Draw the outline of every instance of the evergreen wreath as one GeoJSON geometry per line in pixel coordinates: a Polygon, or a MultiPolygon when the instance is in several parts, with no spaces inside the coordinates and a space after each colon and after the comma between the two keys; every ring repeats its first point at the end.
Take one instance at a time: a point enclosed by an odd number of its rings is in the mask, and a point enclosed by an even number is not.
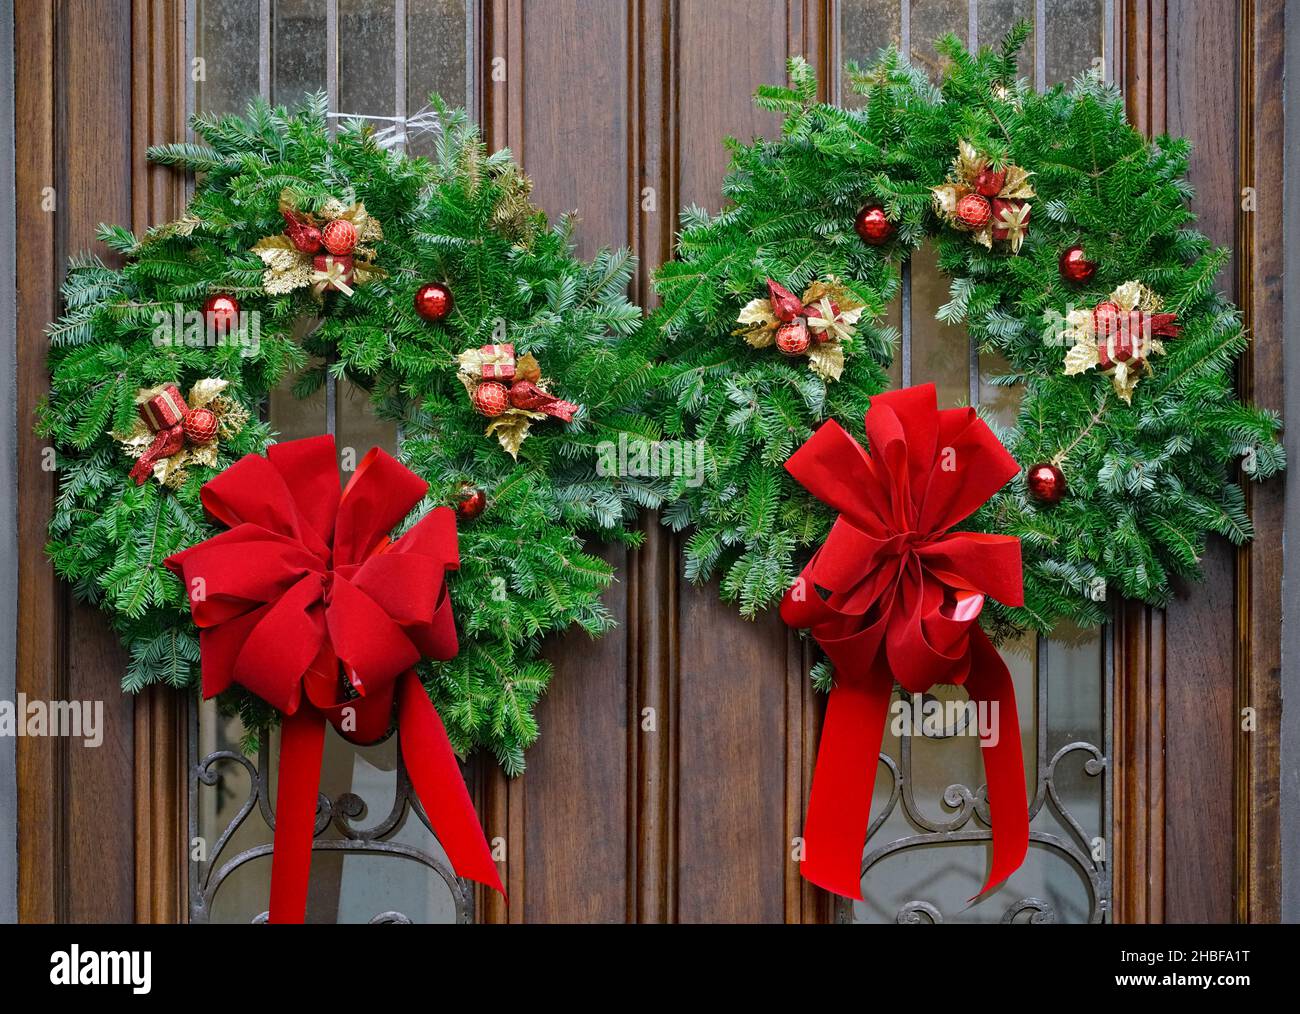
{"type": "MultiPolygon", "coordinates": [[[[574,257],[569,218],[552,226],[528,198],[531,185],[505,150],[489,155],[465,113],[433,104],[439,126],[432,159],[388,151],[362,123],[344,124],[332,138],[323,95],[294,113],[256,101],[244,116],[196,117],[191,125],[202,142],[151,149],[152,160],[197,174],[196,190],[182,218],[137,236],[118,226],[102,226],[98,237],[124,259],[120,269],[90,256],[73,261],[62,291],[67,312],[49,329],[51,385],[38,425],[55,445],[60,488],[49,528],[49,556],[78,596],[103,608],[131,654],[123,688],[197,685],[199,646],[182,584],[163,570],[163,559],[215,533],[198,497],[202,484],[241,455],[263,451],[275,435],[258,413],[271,389],[293,375],[295,396],[308,396],[332,375],[364,386],[378,415],[399,424],[401,460],[430,485],[407,525],[440,504],[460,506],[460,569],[449,581],[462,649],[450,662],[425,663],[420,672],[458,753],[486,745],[510,774],[523,770],[525,749],[539,734],[532,710],[553,673],[539,652],[543,636],[576,625],[595,637],[614,623],[599,597],[614,577],[611,565],[584,550],[584,535],[636,545],[636,508],[659,503],[654,479],[609,481],[596,471],[600,443],[656,436],[638,406],[654,379],[639,309],[625,298],[634,264],[628,250],[602,251],[589,263],[574,257]],[[175,456],[138,459],[153,438],[138,419],[179,399],[191,393],[175,456]],[[160,314],[199,311],[206,304],[200,341],[157,341],[160,314]],[[250,341],[247,310],[260,314],[260,335],[250,341]]],[[[271,708],[243,690],[223,696],[256,735],[275,719],[271,708]]]]}
{"type": "MultiPolygon", "coordinates": [[[[1193,228],[1186,139],[1146,139],[1127,123],[1120,94],[1091,73],[1041,94],[1016,78],[1016,55],[1030,29],[1021,23],[996,50],[972,54],[952,35],[938,44],[949,65],[940,88],[889,48],[870,69],[848,66],[848,85],[866,100],[859,110],[818,102],[816,77],[802,58],[789,61],[789,87],[759,87],[755,105],[785,115],[780,137],[745,145],[733,139],[721,213],[685,210],[676,259],[655,275],[662,306],[650,319],[671,369],[657,414],[668,436],[703,440],[708,454],[703,484],[676,484],[663,519],[675,529],[695,528],[685,543],[685,573],[696,582],[720,575],[720,593],[749,617],[774,602],[793,580],[795,555],[824,541],[834,514],[788,476],[782,465],[822,422],[834,418],[860,442],[870,396],[882,391],[897,334],[876,322],[899,287],[899,264],[928,239],[937,242],[939,267],[951,278],[951,299],[938,318],[965,327],[981,349],[1005,354],[1011,371],[994,382],[1024,389],[1016,426],[997,433],[1023,472],[961,527],[1020,537],[1024,560],[1024,608],[993,604],[984,614],[997,635],[1027,628],[1047,632],[1062,618],[1091,626],[1106,619],[1106,592],[1161,606],[1171,598],[1171,578],[1195,576],[1208,532],[1242,543],[1252,536],[1243,490],[1229,468],[1258,481],[1285,467],[1277,414],[1240,403],[1234,391],[1234,364],[1248,342],[1237,310],[1213,288],[1228,255],[1193,228]],[[862,309],[849,312],[822,297],[828,285],[862,309]],[[824,369],[827,346],[843,360],[842,373],[824,369]]],[[[821,663],[813,678],[828,684],[830,668],[821,663]]]]}

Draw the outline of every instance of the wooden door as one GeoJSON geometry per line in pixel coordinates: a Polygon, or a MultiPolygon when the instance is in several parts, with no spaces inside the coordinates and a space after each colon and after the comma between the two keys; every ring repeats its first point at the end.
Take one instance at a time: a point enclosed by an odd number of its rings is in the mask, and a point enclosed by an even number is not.
{"type": "MultiPolygon", "coordinates": [[[[1242,368],[1241,388],[1261,404],[1281,408],[1281,217],[1242,211],[1241,187],[1256,187],[1259,207],[1280,207],[1282,10],[1266,0],[855,0],[68,0],[16,2],[17,146],[20,418],[26,420],[45,386],[43,325],[57,314],[57,287],[67,255],[90,246],[99,220],[146,226],[172,217],[184,203],[184,182],[143,162],[145,146],[182,137],[186,111],[198,103],[238,105],[258,92],[282,99],[322,86],[342,112],[400,116],[415,111],[411,80],[431,80],[471,107],[494,146],[509,145],[536,182],[535,198],[551,213],[578,210],[580,252],[626,242],[641,258],[632,298],[651,305],[650,272],[670,254],[678,208],[693,203],[716,209],[726,160],[721,138],[775,132],[778,122],[749,103],[756,85],[782,80],[787,57],[805,55],[833,98],[842,61],[896,41],[920,63],[932,59],[930,40],[949,30],[986,43],[1021,15],[1035,19],[1039,44],[1023,69],[1041,87],[1101,59],[1141,130],[1185,134],[1198,144],[1191,172],[1202,229],[1236,253],[1222,280],[1258,339],[1242,368]],[[57,210],[43,211],[38,195],[52,186],[57,210]]],[[[771,613],[752,623],[682,579],[676,539],[647,517],[642,551],[609,550],[620,577],[607,599],[621,626],[595,645],[579,636],[550,644],[557,675],[539,713],[542,732],[523,776],[510,782],[484,757],[468,769],[489,837],[504,840],[510,907],[479,893],[471,910],[478,921],[811,922],[873,918],[802,884],[789,852],[804,811],[821,709],[806,676],[811,654],[771,613]],[[644,709],[655,709],[655,732],[643,731],[644,709]]],[[[1217,542],[1205,556],[1206,583],[1184,589],[1168,612],[1116,604],[1114,624],[1089,642],[1103,787],[1095,803],[1103,858],[1094,863],[1092,900],[1075,915],[1130,921],[1273,920],[1279,916],[1278,772],[1281,489],[1278,483],[1250,492],[1259,539],[1240,552],[1217,542]],[[1242,733],[1239,712],[1257,709],[1256,731],[1242,733]]],[[[18,688],[32,697],[103,698],[110,731],[97,752],[56,740],[19,741],[20,914],[23,919],[181,921],[193,913],[186,812],[202,723],[176,694],[158,689],[132,699],[116,692],[124,660],[101,617],[55,581],[40,549],[54,487],[39,441],[24,428],[19,440],[21,581],[18,688]]],[[[940,369],[954,399],[982,397],[981,361],[926,360],[935,335],[922,310],[934,283],[921,259],[911,268],[909,381],[940,369]]],[[[1063,640],[1030,645],[1019,662],[1032,694],[1082,657],[1063,640]]],[[[284,428],[341,425],[363,434],[367,424],[336,391],[333,406],[275,408],[284,428]]],[[[896,916],[924,920],[934,913],[903,905],[896,916]]]]}

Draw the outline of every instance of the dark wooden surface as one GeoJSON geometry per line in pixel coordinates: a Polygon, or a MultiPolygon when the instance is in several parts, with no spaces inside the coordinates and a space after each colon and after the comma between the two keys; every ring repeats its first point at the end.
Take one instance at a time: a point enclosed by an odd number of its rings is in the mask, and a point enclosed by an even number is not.
{"type": "MultiPolygon", "coordinates": [[[[639,554],[610,551],[620,577],[608,600],[621,628],[595,645],[578,635],[549,646],[558,675],[539,712],[543,735],[522,778],[509,782],[481,758],[472,769],[488,835],[506,839],[509,906],[480,897],[480,917],[490,921],[825,921],[827,899],[802,885],[788,853],[801,822],[820,716],[803,651],[772,614],[750,624],[680,577],[676,540],[646,519],[647,544],[639,554]],[[656,732],[641,732],[644,709],[653,707],[656,732]]],[[[774,132],[776,119],[754,112],[748,96],[759,83],[782,80],[785,58],[802,52],[829,81],[837,3],[810,0],[485,0],[479,9],[482,118],[492,143],[510,145],[537,182],[536,198],[550,213],[577,210],[581,251],[628,242],[642,259],[632,295],[649,304],[649,274],[668,254],[681,204],[716,206],[725,157],[720,138],[774,132]],[[494,56],[507,58],[505,83],[489,80],[494,56]],[[655,211],[640,210],[644,187],[654,188],[655,211]]],[[[1167,615],[1127,609],[1116,640],[1116,917],[1133,921],[1276,919],[1277,663],[1280,608],[1280,486],[1252,494],[1260,541],[1240,553],[1218,543],[1205,557],[1207,584],[1186,589],[1167,615]],[[1244,703],[1260,708],[1260,732],[1242,737],[1237,714],[1244,703]]],[[[104,747],[93,751],[59,741],[19,741],[20,909],[23,919],[173,919],[182,916],[182,728],[174,701],[162,692],[131,702],[116,691],[124,661],[104,623],[55,582],[41,550],[53,481],[40,467],[41,441],[20,433],[20,575],[19,688],[30,696],[102,698],[109,728],[104,747]]],[[[56,313],[56,286],[67,254],[90,247],[99,220],[148,224],[174,213],[180,193],[142,163],[144,146],[178,131],[182,8],[170,0],[17,0],[19,406],[25,420],[45,386],[43,325],[56,313]],[[58,212],[40,211],[42,187],[57,187],[58,212]]],[[[1163,0],[1117,0],[1119,74],[1140,127],[1188,134],[1198,145],[1192,173],[1203,229],[1238,252],[1222,283],[1241,303],[1258,339],[1241,381],[1262,403],[1280,406],[1280,16],[1275,4],[1218,0],[1167,8],[1163,0]],[[1238,191],[1253,179],[1263,215],[1241,214],[1238,191]]]]}

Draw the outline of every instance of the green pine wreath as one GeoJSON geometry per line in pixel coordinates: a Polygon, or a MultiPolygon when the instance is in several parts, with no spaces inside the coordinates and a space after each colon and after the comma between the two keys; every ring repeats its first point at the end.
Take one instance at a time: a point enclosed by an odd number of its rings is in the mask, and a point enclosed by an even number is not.
{"type": "MultiPolygon", "coordinates": [[[[269,392],[291,376],[295,396],[307,396],[332,375],[364,386],[379,417],[399,424],[401,460],[429,483],[429,495],[409,521],[474,489],[486,493],[486,510],[460,525],[461,569],[449,578],[462,651],[448,663],[427,663],[421,673],[458,752],[488,746],[510,774],[523,770],[525,749],[538,735],[533,709],[553,673],[539,650],[544,636],[576,625],[595,637],[614,623],[600,596],[613,579],[612,566],[583,549],[585,536],[634,545],[636,508],[660,502],[655,479],[610,481],[597,473],[602,442],[653,439],[657,432],[638,406],[655,379],[639,309],[625,298],[634,264],[628,250],[603,251],[588,263],[574,257],[568,218],[552,227],[527,198],[531,187],[505,150],[489,155],[465,113],[434,105],[440,127],[430,160],[384,149],[360,122],[329,132],[323,96],[296,113],[254,102],[245,116],[199,117],[192,122],[201,144],[172,144],[150,151],[153,160],[198,174],[196,189],[182,218],[140,235],[103,225],[99,238],[123,257],[119,268],[87,256],[73,262],[62,290],[67,313],[49,329],[51,385],[38,425],[55,445],[59,482],[47,551],[79,597],[103,607],[130,654],[125,690],[161,683],[190,688],[198,682],[199,645],[182,585],[162,568],[164,558],[215,533],[198,499],[204,481],[242,455],[263,451],[275,434],[258,415],[269,392]],[[214,461],[191,463],[168,485],[129,479],[133,460],[118,438],[136,423],[138,391],[173,382],[185,393],[197,380],[224,380],[227,414],[214,461]],[[487,344],[508,342],[541,365],[546,390],[581,407],[570,422],[535,416],[515,458],[491,435],[458,374],[458,356],[487,344]],[[364,204],[350,294],[306,282],[300,266],[276,276],[277,248],[294,265],[285,223],[364,204]],[[261,315],[258,340],[157,341],[158,310],[198,311],[218,293],[261,315]],[[412,297],[428,281],[448,285],[455,299],[451,315],[433,324],[416,314],[412,297]],[[320,323],[299,339],[304,320],[320,323]]],[[[234,690],[224,699],[256,734],[275,719],[267,704],[234,690]]]]}
{"type": "MultiPolygon", "coordinates": [[[[1209,532],[1243,543],[1252,533],[1238,476],[1261,480],[1285,467],[1277,414],[1238,401],[1233,366],[1248,342],[1237,310],[1213,288],[1228,255],[1196,231],[1188,203],[1186,139],[1145,139],[1127,123],[1119,91],[1090,74],[1040,94],[1016,78],[1016,55],[1029,30],[1020,24],[997,50],[971,55],[954,36],[938,44],[949,65],[939,89],[891,49],[870,69],[849,66],[848,83],[865,101],[857,110],[818,102],[815,75],[801,58],[789,62],[789,87],[761,87],[755,105],[785,115],[779,138],[729,142],[733,158],[722,189],[728,204],[717,216],[687,210],[676,257],[655,275],[662,306],[649,320],[671,369],[656,412],[668,437],[703,440],[708,456],[702,484],[677,480],[663,518],[676,529],[694,528],[685,544],[685,572],[696,581],[719,575],[721,595],[750,617],[776,600],[796,576],[795,558],[823,542],[834,516],[784,472],[783,462],[824,420],[835,419],[860,441],[869,397],[883,390],[896,334],[878,322],[898,288],[900,263],[928,239],[937,243],[939,268],[950,277],[951,299],[938,316],[949,324],[963,323],[982,350],[1003,353],[1011,370],[994,382],[1023,388],[1016,427],[994,430],[1022,467],[1055,463],[1066,476],[1067,494],[1055,505],[1029,495],[1024,471],[962,527],[1020,537],[1024,559],[1025,607],[994,605],[985,614],[994,631],[1051,630],[1062,618],[1092,626],[1106,619],[1108,594],[1165,605],[1173,577],[1194,577],[1209,532]],[[1128,373],[1128,388],[1098,367],[1065,373],[1078,321],[1122,286],[1147,311],[1175,314],[1180,332],[1128,373]],[[770,277],[797,299],[832,281],[862,312],[838,344],[845,363],[837,381],[819,372],[796,333],[783,357],[765,283],[770,277]],[[962,168],[982,169],[1008,194],[1015,180],[1029,194],[1029,225],[1018,247],[950,214],[962,189],[935,194],[962,168]],[[1096,270],[1083,284],[1065,281],[1058,258],[1076,244],[1096,270]],[[860,209],[882,210],[889,234],[866,243],[854,228],[860,209]]],[[[803,308],[808,323],[825,311],[803,308]]]]}

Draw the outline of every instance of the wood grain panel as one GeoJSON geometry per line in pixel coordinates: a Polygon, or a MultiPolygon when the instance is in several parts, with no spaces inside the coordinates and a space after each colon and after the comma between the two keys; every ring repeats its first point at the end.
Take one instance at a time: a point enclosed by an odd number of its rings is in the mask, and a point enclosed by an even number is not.
{"type": "MultiPolygon", "coordinates": [[[[627,920],[635,907],[632,784],[635,667],[629,664],[627,553],[612,547],[602,552],[621,578],[604,598],[621,626],[593,644],[577,633],[553,641],[546,652],[556,668],[551,687],[538,709],[541,739],[529,752],[527,772],[507,792],[511,883],[513,889],[510,920],[606,922],[627,920]],[[516,863],[522,858],[522,883],[516,863]]],[[[578,255],[590,256],[601,246],[626,242],[632,181],[627,170],[630,132],[629,5],[598,0],[534,0],[528,3],[489,4],[493,34],[489,58],[506,55],[507,86],[486,80],[493,142],[508,144],[536,183],[534,197],[552,218],[570,210],[579,213],[578,255]]]]}
{"type": "MultiPolygon", "coordinates": [[[[801,694],[789,695],[789,633],[773,610],[748,623],[718,599],[715,583],[702,588],[683,586],[678,603],[679,808],[677,830],[677,914],[679,921],[778,922],[787,918],[786,891],[790,887],[787,797],[789,704],[803,699],[801,694]]],[[[718,210],[727,154],[718,140],[729,134],[745,140],[779,131],[779,118],[753,109],[752,94],[757,85],[784,81],[787,56],[804,48],[804,4],[682,1],[677,7],[678,115],[684,134],[678,140],[679,201],[718,210]]]]}
{"type": "MultiPolygon", "coordinates": [[[[1258,717],[1253,733],[1237,732],[1237,920],[1252,922],[1275,922],[1281,919],[1281,827],[1280,823],[1281,697],[1282,553],[1284,486],[1280,479],[1247,488],[1248,503],[1256,530],[1256,541],[1239,552],[1239,670],[1237,711],[1251,706],[1258,717]]],[[[1241,365],[1242,396],[1260,405],[1281,411],[1284,399],[1283,265],[1282,202],[1284,115],[1282,104],[1285,51],[1284,8],[1262,0],[1242,2],[1240,183],[1257,189],[1258,211],[1239,210],[1238,289],[1243,301],[1244,321],[1254,339],[1241,365]]]]}
{"type": "MultiPolygon", "coordinates": [[[[55,40],[54,8],[37,0],[17,0],[15,7],[15,124],[28,126],[16,145],[16,254],[18,262],[31,266],[17,292],[18,504],[19,588],[16,680],[18,691],[40,699],[63,696],[66,674],[63,630],[66,613],[66,590],[56,580],[44,553],[47,521],[53,504],[54,476],[43,468],[44,445],[26,424],[48,386],[43,329],[56,307],[55,277],[59,260],[54,215],[42,208],[41,193],[55,183],[56,153],[52,125],[55,106],[53,63],[55,40]]],[[[18,851],[18,915],[23,922],[50,922],[65,917],[66,880],[61,859],[65,829],[61,792],[66,763],[58,740],[24,738],[17,743],[18,851]]]]}
{"type": "MultiPolygon", "coordinates": [[[[1230,922],[1234,917],[1234,746],[1238,734],[1235,683],[1237,649],[1235,552],[1223,539],[1213,539],[1203,558],[1204,581],[1186,588],[1166,618],[1166,661],[1169,677],[1166,687],[1165,920],[1172,922],[1230,922]]],[[[1230,112],[1238,107],[1238,15],[1236,3],[1179,5],[1179,17],[1167,20],[1165,61],[1167,130],[1189,138],[1195,146],[1188,174],[1197,191],[1192,204],[1202,231],[1218,244],[1235,247],[1239,214],[1238,145],[1237,123],[1230,112]]],[[[1219,280],[1223,290],[1240,303],[1233,260],[1219,280]]]]}
{"type": "MultiPolygon", "coordinates": [[[[69,614],[68,695],[73,700],[103,700],[105,731],[104,744],[93,751],[76,742],[69,743],[66,794],[68,810],[69,918],[75,921],[131,920],[134,916],[134,839],[118,830],[134,826],[134,700],[120,692],[120,681],[126,665],[125,655],[98,609],[75,602],[69,614]]],[[[131,77],[131,10],[127,0],[68,1],[59,6],[56,92],[59,105],[57,124],[62,173],[59,220],[60,262],[68,255],[90,247],[108,259],[108,253],[93,240],[98,223],[132,221],[131,77]],[[95,51],[100,59],[84,58],[95,51]]]]}
{"type": "MultiPolygon", "coordinates": [[[[187,827],[187,730],[188,698],[165,687],[154,687],[135,698],[134,759],[135,847],[135,920],[142,922],[180,922],[186,918],[187,846],[183,829],[187,827]]],[[[185,137],[186,115],[184,62],[176,56],[185,52],[184,8],[167,0],[132,0],[132,176],[133,204],[132,225],[136,232],[178,216],[185,204],[187,187],[183,175],[169,168],[147,163],[147,147],[185,137]]]]}

